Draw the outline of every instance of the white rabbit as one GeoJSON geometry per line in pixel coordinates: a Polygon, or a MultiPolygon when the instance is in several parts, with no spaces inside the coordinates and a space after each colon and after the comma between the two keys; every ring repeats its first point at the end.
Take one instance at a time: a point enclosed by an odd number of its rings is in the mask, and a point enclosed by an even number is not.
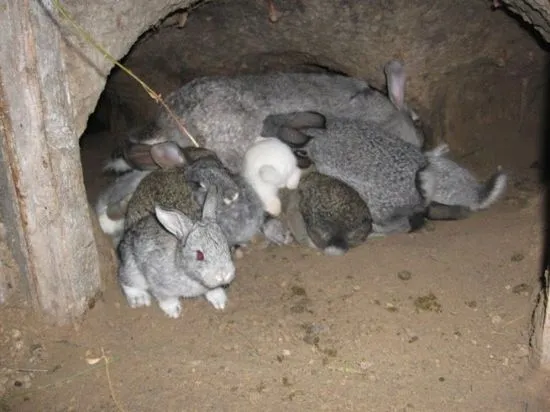
{"type": "Polygon", "coordinates": [[[278,216],[281,212],[281,202],[278,195],[279,188],[297,189],[299,183],[301,174],[296,157],[288,145],[276,138],[267,138],[259,137],[248,149],[245,154],[241,173],[244,178],[259,196],[266,212],[273,216],[278,216]]]}

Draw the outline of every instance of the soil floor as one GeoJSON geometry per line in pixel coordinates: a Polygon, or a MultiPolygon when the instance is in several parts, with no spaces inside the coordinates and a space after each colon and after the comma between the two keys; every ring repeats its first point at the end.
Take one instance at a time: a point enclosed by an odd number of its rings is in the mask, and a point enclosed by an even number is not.
{"type": "MultiPolygon", "coordinates": [[[[530,319],[537,291],[542,236],[541,195],[536,169],[517,167],[511,175],[507,196],[491,209],[459,222],[429,222],[421,232],[373,239],[342,257],[328,257],[299,246],[276,247],[257,242],[237,262],[238,276],[228,289],[229,302],[225,311],[217,311],[203,299],[185,300],[181,319],[168,319],[155,304],[149,308],[129,309],[116,283],[114,269],[106,289],[77,329],[42,326],[23,306],[7,306],[0,313],[0,411],[298,411],[317,410],[340,411],[465,411],[534,412],[550,410],[540,397],[548,383],[546,377],[534,374],[528,364],[530,319]]],[[[102,184],[95,171],[86,173],[91,199],[102,184]]],[[[469,166],[484,170],[484,159],[469,157],[469,166]]],[[[101,164],[93,154],[83,158],[85,163],[101,164]]]]}

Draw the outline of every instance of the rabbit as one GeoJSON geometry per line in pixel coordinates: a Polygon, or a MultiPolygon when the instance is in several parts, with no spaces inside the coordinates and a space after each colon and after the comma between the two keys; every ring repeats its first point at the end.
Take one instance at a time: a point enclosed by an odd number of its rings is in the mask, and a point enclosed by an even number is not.
{"type": "MultiPolygon", "coordinates": [[[[339,179],[358,192],[370,209],[374,234],[385,234],[415,230],[423,224],[425,211],[432,198],[435,187],[435,178],[433,172],[427,168],[427,159],[418,147],[401,139],[370,122],[325,116],[317,112],[318,116],[325,118],[325,128],[288,128],[279,116],[274,123],[272,115],[265,118],[265,122],[271,127],[278,122],[282,125],[276,131],[277,137],[293,148],[306,153],[320,173],[339,179]]],[[[288,113],[291,118],[296,113],[288,113]]]]}
{"type": "Polygon", "coordinates": [[[255,191],[261,200],[264,210],[272,216],[278,216],[281,212],[281,202],[278,196],[278,192],[280,188],[296,189],[299,183],[302,170],[298,167],[297,160],[290,147],[275,137],[268,138],[258,137],[254,143],[247,150],[244,157],[241,174],[246,181],[255,191]]]}
{"type": "Polygon", "coordinates": [[[214,152],[205,148],[187,147],[182,149],[173,142],[166,142],[151,146],[156,163],[166,169],[151,171],[135,191],[128,204],[126,216],[126,227],[130,227],[147,214],[152,214],[155,203],[184,211],[191,219],[197,219],[200,209],[199,205],[204,203],[207,189],[212,186],[218,187],[217,219],[231,247],[248,243],[255,234],[259,232],[264,220],[264,212],[260,199],[243,178],[230,172],[221,162],[214,152]]]}
{"type": "Polygon", "coordinates": [[[217,200],[216,189],[213,185],[208,191],[200,220],[195,221],[179,211],[167,209],[158,205],[154,205],[154,214],[145,217],[130,227],[125,233],[119,247],[120,266],[118,273],[118,279],[130,307],[150,306],[152,295],[158,302],[159,306],[165,314],[172,318],[179,318],[182,309],[179,297],[195,297],[203,295],[216,309],[224,310],[228,298],[222,286],[229,284],[235,278],[235,268],[225,236],[216,221],[216,206],[217,200]]]}
{"type": "MultiPolygon", "coordinates": [[[[423,145],[424,137],[415,124],[419,117],[405,105],[404,96],[406,78],[403,64],[395,60],[387,63],[384,69],[388,91],[388,96],[372,88],[363,80],[337,74],[276,72],[264,74],[250,74],[231,77],[221,76],[196,78],[172,93],[165,100],[178,118],[183,119],[186,128],[199,144],[215,151],[226,166],[233,172],[238,172],[245,152],[258,136],[273,137],[267,129],[262,132],[264,118],[271,114],[282,112],[320,111],[333,116],[374,122],[385,130],[418,147],[423,145]]],[[[153,162],[143,151],[143,144],[151,145],[171,140],[183,148],[191,144],[189,137],[184,135],[169,114],[161,110],[153,121],[141,129],[132,131],[127,138],[125,150],[114,151],[104,170],[124,171],[132,168],[147,169],[153,162]]]]}
{"type": "MultiPolygon", "coordinates": [[[[286,189],[282,191],[283,211],[279,219],[283,222],[283,228],[288,229],[296,241],[302,245],[322,250],[325,255],[334,256],[344,255],[349,249],[365,242],[372,229],[372,221],[369,208],[357,192],[340,180],[317,172],[312,165],[303,175],[296,190],[290,190],[286,189]]],[[[285,235],[276,232],[277,227],[272,223],[264,227],[264,236],[278,244],[285,235]]]]}
{"type": "Polygon", "coordinates": [[[506,190],[507,184],[507,175],[499,166],[495,173],[484,183],[479,183],[471,172],[447,157],[450,151],[448,144],[443,144],[425,153],[429,163],[426,170],[434,175],[436,183],[432,201],[428,209],[428,218],[433,219],[461,219],[469,216],[470,212],[486,209],[500,199],[506,190]],[[443,207],[448,205],[452,209],[447,209],[443,207]]]}
{"type": "Polygon", "coordinates": [[[123,233],[125,224],[125,217],[128,203],[139,183],[151,172],[147,171],[133,170],[118,177],[104,190],[100,194],[96,202],[95,209],[102,230],[111,237],[115,246],[119,243],[123,233]]]}

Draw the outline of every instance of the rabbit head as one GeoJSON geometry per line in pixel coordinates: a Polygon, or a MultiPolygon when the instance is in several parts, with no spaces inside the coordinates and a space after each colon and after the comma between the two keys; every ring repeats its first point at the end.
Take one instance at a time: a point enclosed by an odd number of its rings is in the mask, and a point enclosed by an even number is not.
{"type": "Polygon", "coordinates": [[[214,185],[218,188],[218,196],[226,206],[238,200],[240,190],[231,173],[224,165],[218,157],[215,152],[205,148],[187,147],[183,151],[189,165],[185,170],[185,174],[187,179],[199,186],[205,191],[210,187],[214,185]]]}
{"type": "Polygon", "coordinates": [[[230,283],[235,278],[235,268],[231,258],[230,248],[220,226],[216,223],[217,189],[213,186],[209,188],[203,208],[202,217],[200,221],[193,222],[190,218],[175,210],[166,210],[159,206],[155,206],[155,214],[160,224],[169,232],[177,238],[176,253],[176,263],[185,275],[210,289],[230,283]]]}

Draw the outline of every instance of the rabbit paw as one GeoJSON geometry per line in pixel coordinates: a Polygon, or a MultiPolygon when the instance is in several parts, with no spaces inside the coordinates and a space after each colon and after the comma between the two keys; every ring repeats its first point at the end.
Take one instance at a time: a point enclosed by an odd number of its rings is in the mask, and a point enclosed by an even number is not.
{"type": "Polygon", "coordinates": [[[180,316],[182,308],[179,298],[166,298],[168,299],[158,300],[159,307],[164,311],[164,313],[168,316],[172,318],[177,318],[180,316]]]}
{"type": "Polygon", "coordinates": [[[122,285],[122,287],[128,303],[131,308],[135,308],[145,306],[150,306],[151,302],[151,297],[149,293],[145,290],[129,286],[122,285]]]}
{"type": "Polygon", "coordinates": [[[205,295],[206,299],[217,309],[222,311],[225,307],[227,300],[227,296],[223,288],[219,287],[221,288],[216,288],[208,291],[205,295]]]}
{"type": "Polygon", "coordinates": [[[280,215],[282,206],[279,198],[275,196],[275,197],[271,198],[266,201],[265,206],[264,208],[266,212],[273,216],[278,216],[280,215]]]}

